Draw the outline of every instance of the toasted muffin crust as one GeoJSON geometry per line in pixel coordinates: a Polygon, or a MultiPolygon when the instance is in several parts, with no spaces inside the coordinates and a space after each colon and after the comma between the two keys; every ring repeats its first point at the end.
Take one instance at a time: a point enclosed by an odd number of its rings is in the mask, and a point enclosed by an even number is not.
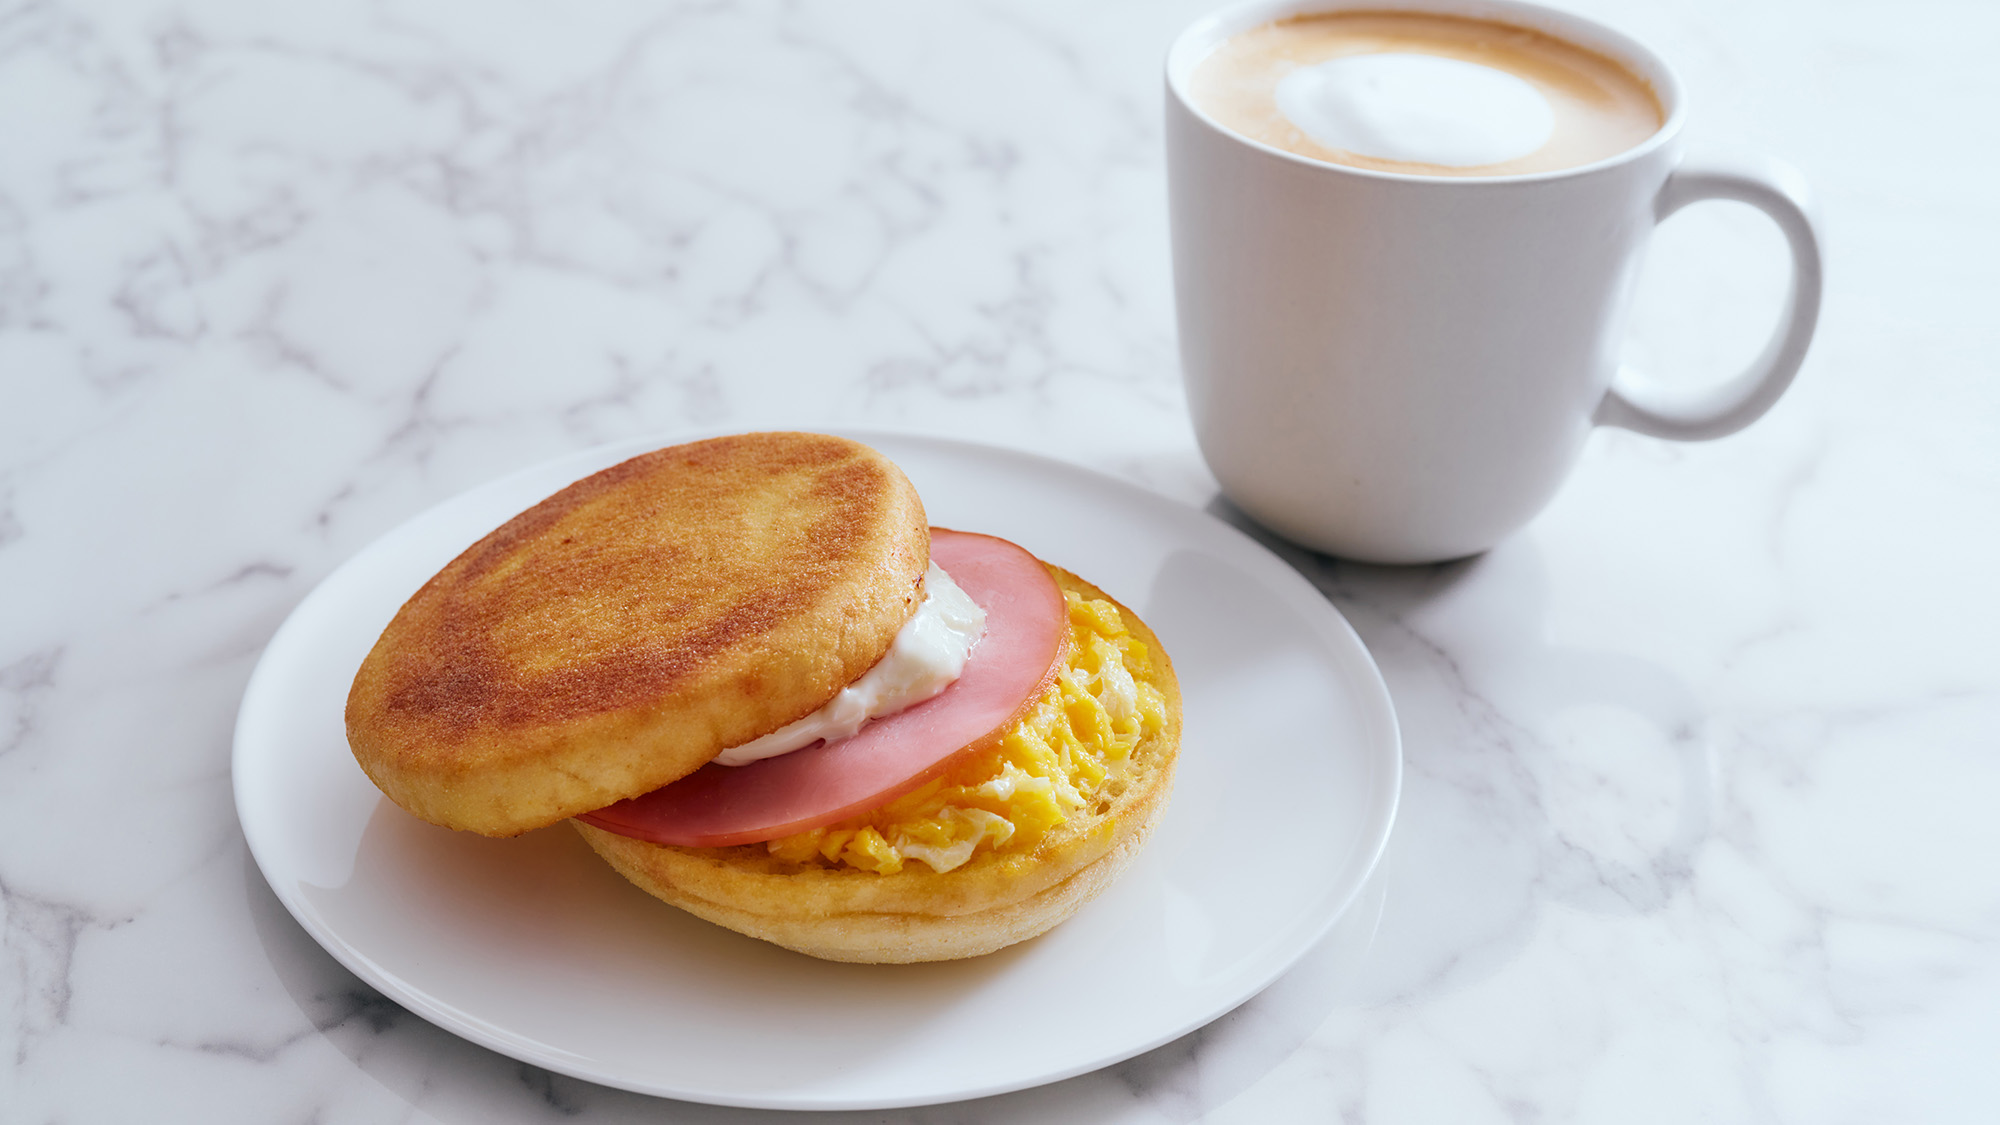
{"type": "MultiPolygon", "coordinates": [[[[916,863],[892,874],[787,864],[759,843],[725,848],[692,848],[648,843],[574,822],[598,854],[643,890],[709,921],[826,960],[874,963],[905,963],[977,956],[1041,934],[1071,916],[1128,867],[1168,803],[1177,761],[1181,726],[1181,700],[1170,659],[1151,630],[1130,609],[1117,605],[1127,628],[1152,649],[1152,683],[1167,699],[1168,723],[1136,746],[1123,788],[1100,806],[1081,810],[1049,832],[1029,851],[984,851],[959,868],[941,874],[916,863]]],[[[1051,566],[1059,585],[1091,599],[1115,600],[1073,574],[1051,566]]]]}
{"type": "Polygon", "coordinates": [[[362,664],[347,701],[349,743],[363,769],[396,803],[433,824],[509,836],[649,791],[695,770],[718,753],[811,713],[879,660],[920,601],[929,548],[926,518],[914,487],[890,460],[859,442],[817,434],[765,433],[718,438],[643,454],[571,485],[507,522],[454,559],[402,607],[362,664]]]}

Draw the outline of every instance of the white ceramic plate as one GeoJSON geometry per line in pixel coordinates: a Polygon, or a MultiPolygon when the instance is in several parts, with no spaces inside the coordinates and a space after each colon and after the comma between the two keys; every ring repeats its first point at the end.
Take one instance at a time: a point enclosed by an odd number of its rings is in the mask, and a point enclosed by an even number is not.
{"type": "Polygon", "coordinates": [[[1002,535],[1096,583],[1142,614],[1173,656],[1185,697],[1185,738],[1173,802],[1135,866],[1098,900],[1045,937],[969,962],[887,967],[822,963],[709,925],[645,896],[601,863],[566,825],[500,841],[424,825],[385,800],[354,764],[344,741],[342,709],[353,671],[395,610],[431,574],[486,531],[570,481],[663,442],[627,443],[565,457],[473,490],[414,519],[364,550],[307,596],[270,642],[245,692],[232,763],[238,811],[249,846],[272,889],[306,930],[349,969],[429,1022],[522,1061],[606,1085],[700,1102],[765,1108],[887,1108],[983,1096],[1061,1079],[1130,1057],[1200,1027],[1263,989],[1313,946],[1352,901],[1383,847],[1397,802],[1401,763],[1397,727],[1380,673],[1350,627],[1304,579],[1242,533],[1194,509],[1071,465],[1005,450],[934,438],[854,432],[899,462],[918,487],[933,523],[1002,535]]]}

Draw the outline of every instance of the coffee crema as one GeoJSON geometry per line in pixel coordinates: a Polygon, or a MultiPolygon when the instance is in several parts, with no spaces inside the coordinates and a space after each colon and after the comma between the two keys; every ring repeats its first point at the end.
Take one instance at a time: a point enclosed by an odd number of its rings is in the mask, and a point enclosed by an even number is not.
{"type": "Polygon", "coordinates": [[[1249,139],[1314,160],[1374,170],[1438,176],[1497,176],[1558,170],[1593,163],[1635,147],[1664,125],[1662,105],[1647,82],[1614,60],[1552,35],[1504,23],[1422,12],[1354,11],[1292,17],[1232,35],[1196,66],[1187,83],[1190,101],[1219,124],[1249,139]]]}

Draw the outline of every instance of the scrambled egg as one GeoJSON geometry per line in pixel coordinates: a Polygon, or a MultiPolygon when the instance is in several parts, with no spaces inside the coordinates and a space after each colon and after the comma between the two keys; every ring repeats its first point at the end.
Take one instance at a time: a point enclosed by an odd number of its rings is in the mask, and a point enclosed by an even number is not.
{"type": "Polygon", "coordinates": [[[1030,852],[1046,833],[1080,810],[1101,806],[1122,789],[1124,771],[1137,744],[1166,725],[1166,698],[1150,682],[1152,657],[1146,645],[1128,632],[1115,605],[1067,591],[1070,654],[1055,683],[1029,714],[990,748],[973,754],[944,774],[879,808],[835,824],[768,842],[771,855],[792,863],[892,874],[914,859],[941,873],[962,866],[981,849],[1030,852]]]}

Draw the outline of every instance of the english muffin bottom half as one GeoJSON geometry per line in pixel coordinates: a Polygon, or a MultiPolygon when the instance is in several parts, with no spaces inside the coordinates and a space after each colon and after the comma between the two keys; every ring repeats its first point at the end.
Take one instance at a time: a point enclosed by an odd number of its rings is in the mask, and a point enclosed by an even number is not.
{"type": "Polygon", "coordinates": [[[786,840],[710,848],[655,844],[573,821],[590,846],[627,878],[656,897],[714,923],[815,957],[844,962],[905,963],[976,957],[1036,936],[1063,922],[1111,883],[1132,861],[1168,804],[1178,757],[1182,703],[1172,664],[1150,627],[1099,589],[1065,570],[1048,566],[1070,607],[1071,633],[1065,668],[1035,707],[998,741],[952,760],[943,774],[878,810],[786,840]],[[878,861],[898,831],[875,831],[873,849],[857,847],[870,830],[904,821],[923,827],[952,812],[992,819],[994,807],[1013,817],[1004,840],[980,839],[969,857],[945,870],[891,856],[892,871],[878,861]],[[1103,713],[1125,705],[1109,697],[1144,699],[1143,714],[1114,731],[1103,713]],[[1108,667],[1115,657],[1129,683],[1108,667]]]}
{"type": "Polygon", "coordinates": [[[651,791],[699,768],[718,753],[809,715],[878,661],[922,600],[930,537],[921,501],[900,468],[865,444],[823,434],[761,433],[715,438],[640,455],[559,490],[472,545],[415,593],[393,618],[357,672],[345,709],[348,742],[363,771],[397,804],[431,823],[497,836],[513,835],[651,791]]]}

